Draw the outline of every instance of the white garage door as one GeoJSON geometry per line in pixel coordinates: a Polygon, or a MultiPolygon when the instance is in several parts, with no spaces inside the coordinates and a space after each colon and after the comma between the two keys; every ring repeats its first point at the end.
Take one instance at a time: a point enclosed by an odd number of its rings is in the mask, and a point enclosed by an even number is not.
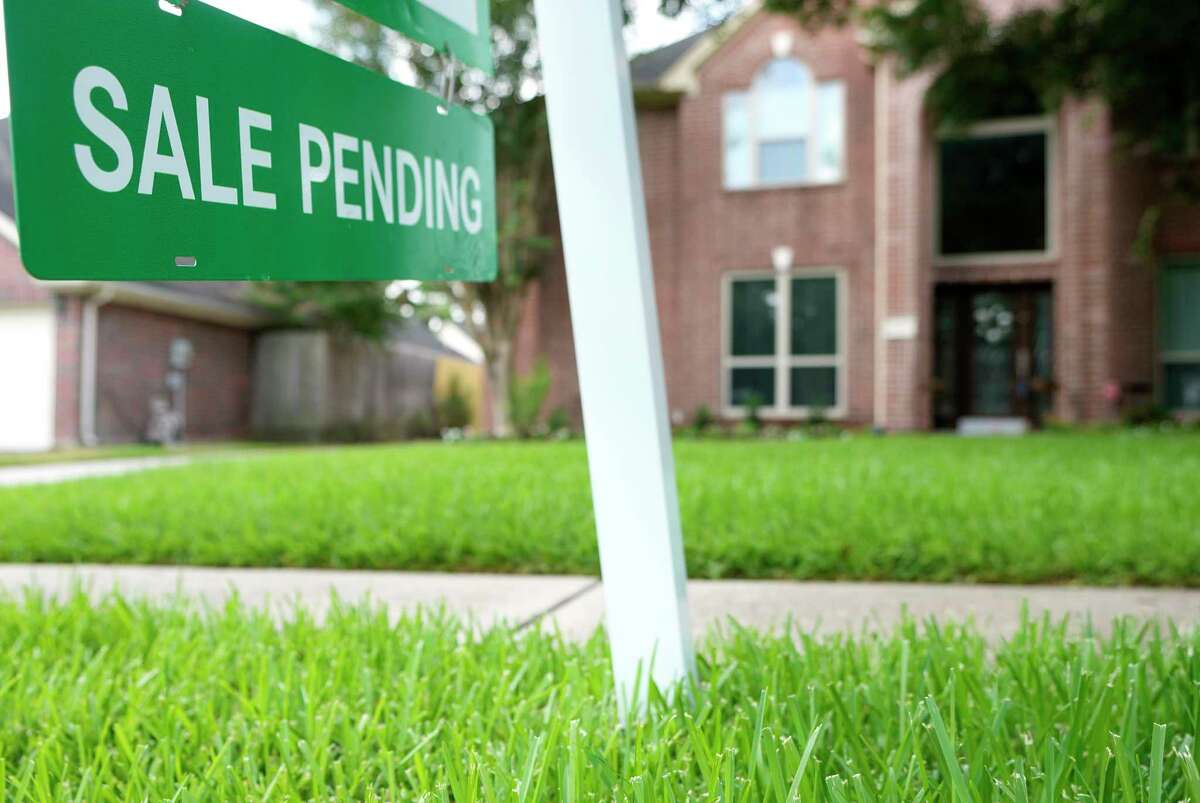
{"type": "Polygon", "coordinates": [[[49,449],[54,445],[55,335],[53,311],[48,307],[30,307],[26,308],[0,308],[0,452],[33,451],[49,449]]]}

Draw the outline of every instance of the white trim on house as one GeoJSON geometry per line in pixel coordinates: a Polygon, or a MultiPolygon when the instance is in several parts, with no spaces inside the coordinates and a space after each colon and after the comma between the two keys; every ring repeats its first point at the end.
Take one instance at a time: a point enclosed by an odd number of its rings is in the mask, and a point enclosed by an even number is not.
{"type": "Polygon", "coordinates": [[[890,58],[883,58],[876,67],[874,85],[875,162],[874,167],[875,180],[874,281],[874,332],[873,421],[875,427],[882,429],[887,427],[888,407],[889,346],[883,331],[884,322],[888,317],[889,253],[888,223],[890,219],[889,183],[891,170],[889,147],[890,118],[889,109],[893,63],[890,58]]]}
{"type": "Polygon", "coordinates": [[[932,159],[933,244],[934,267],[1019,265],[1052,263],[1059,259],[1058,206],[1058,158],[1059,138],[1057,118],[1053,115],[997,119],[979,123],[961,130],[940,132],[934,144],[932,159]],[[1044,133],[1046,137],[1046,249],[1041,251],[977,253],[957,255],[944,255],[941,251],[942,242],[941,195],[940,189],[941,161],[939,143],[947,139],[969,139],[1034,133],[1044,133]]]}
{"type": "Polygon", "coordinates": [[[99,337],[98,332],[99,310],[114,298],[113,285],[107,285],[83,301],[80,324],[79,433],[80,443],[86,447],[95,446],[98,442],[96,427],[99,337]]]}
{"type": "Polygon", "coordinates": [[[723,416],[729,418],[744,418],[747,410],[732,404],[732,373],[735,368],[775,368],[775,404],[761,409],[761,416],[768,420],[789,420],[808,417],[815,411],[809,407],[790,406],[791,369],[806,367],[832,367],[837,369],[836,404],[822,411],[828,418],[837,420],[847,418],[849,406],[849,346],[848,331],[849,297],[847,271],[840,267],[801,267],[785,271],[734,271],[723,274],[721,291],[722,339],[720,369],[721,407],[723,416]],[[790,354],[791,310],[791,279],[835,278],[837,301],[837,353],[829,356],[795,356],[790,354]],[[775,343],[775,354],[767,356],[732,356],[732,287],[735,282],[775,280],[777,298],[775,343]]]}

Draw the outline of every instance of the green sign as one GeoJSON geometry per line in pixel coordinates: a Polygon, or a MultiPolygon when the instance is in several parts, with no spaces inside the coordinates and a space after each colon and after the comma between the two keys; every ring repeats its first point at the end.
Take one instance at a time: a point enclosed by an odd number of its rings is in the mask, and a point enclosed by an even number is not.
{"type": "Polygon", "coordinates": [[[483,70],[489,75],[494,73],[490,25],[490,8],[488,0],[340,0],[342,5],[412,38],[429,44],[441,51],[447,51],[468,65],[483,70]]]}
{"type": "Polygon", "coordinates": [[[496,274],[494,133],[490,121],[462,108],[441,113],[437,99],[192,0],[179,16],[160,9],[158,0],[5,0],[18,223],[23,261],[32,274],[43,279],[140,280],[372,280],[403,278],[485,281],[496,274]]]}

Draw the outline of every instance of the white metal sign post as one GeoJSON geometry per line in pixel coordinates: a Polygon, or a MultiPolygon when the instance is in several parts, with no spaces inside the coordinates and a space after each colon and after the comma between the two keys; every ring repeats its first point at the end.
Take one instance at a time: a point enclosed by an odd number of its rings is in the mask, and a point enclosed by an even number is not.
{"type": "Polygon", "coordinates": [[[535,0],[569,292],[614,672],[623,716],[644,701],[649,678],[663,690],[695,673],[688,619],[686,579],[659,329],[629,71],[623,40],[621,0],[535,0]]]}

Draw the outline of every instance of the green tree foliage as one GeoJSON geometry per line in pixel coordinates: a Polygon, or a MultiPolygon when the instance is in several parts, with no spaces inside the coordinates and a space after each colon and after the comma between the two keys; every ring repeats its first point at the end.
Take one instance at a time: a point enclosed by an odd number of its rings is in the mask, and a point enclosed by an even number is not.
{"type": "MultiPolygon", "coordinates": [[[[874,52],[894,57],[903,74],[930,69],[939,74],[929,94],[929,103],[944,125],[960,125],[985,117],[1026,111],[1033,102],[1052,109],[1068,96],[1093,97],[1105,101],[1111,109],[1115,127],[1131,154],[1151,159],[1167,191],[1200,202],[1200,20],[1200,4],[1192,0],[1059,0],[1045,7],[1025,3],[1015,14],[1001,19],[990,18],[979,0],[902,0],[896,3],[873,0],[765,0],[768,9],[794,15],[807,26],[855,24],[863,29],[874,52]]],[[[662,0],[664,13],[677,13],[684,3],[704,10],[723,0],[662,0]]]]}
{"type": "Polygon", "coordinates": [[[438,424],[445,429],[464,429],[471,425],[473,417],[473,408],[459,377],[454,375],[450,380],[447,392],[438,402],[437,408],[438,418],[438,424]]]}
{"type": "Polygon", "coordinates": [[[374,342],[382,342],[393,326],[402,320],[400,312],[403,299],[388,293],[388,282],[278,282],[253,286],[253,299],[273,312],[284,325],[316,327],[342,335],[354,336],[374,342]]]}

